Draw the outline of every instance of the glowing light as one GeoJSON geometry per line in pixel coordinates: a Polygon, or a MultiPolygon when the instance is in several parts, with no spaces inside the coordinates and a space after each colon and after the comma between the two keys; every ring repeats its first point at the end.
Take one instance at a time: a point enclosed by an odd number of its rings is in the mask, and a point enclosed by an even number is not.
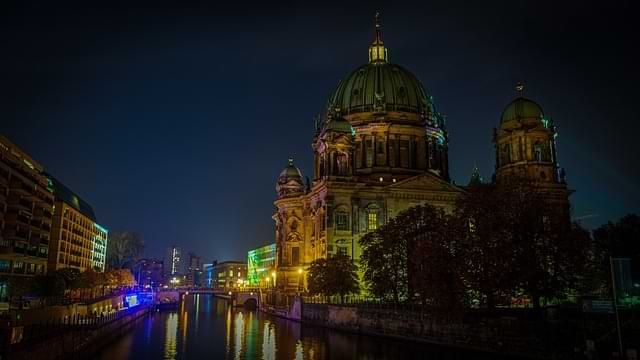
{"type": "Polygon", "coordinates": [[[379,180],[381,182],[383,182],[383,177],[380,177],[379,180]]]}
{"type": "Polygon", "coordinates": [[[302,274],[303,272],[302,268],[299,268],[298,270],[298,274],[302,274]]]}

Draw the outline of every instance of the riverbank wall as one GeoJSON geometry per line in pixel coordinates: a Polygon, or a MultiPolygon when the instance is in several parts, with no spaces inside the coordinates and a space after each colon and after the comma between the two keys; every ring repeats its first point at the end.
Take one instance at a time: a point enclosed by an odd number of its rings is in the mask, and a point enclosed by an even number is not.
{"type": "Polygon", "coordinates": [[[73,326],[54,324],[46,329],[41,338],[36,337],[5,347],[1,359],[20,360],[31,360],[35,359],[42,360],[85,359],[92,359],[96,352],[127,332],[153,310],[153,306],[147,305],[141,305],[126,311],[128,312],[109,320],[73,326]]]}
{"type": "Polygon", "coordinates": [[[380,309],[371,309],[320,304],[302,304],[302,315],[300,321],[307,324],[332,328],[357,333],[378,336],[382,336],[429,343],[438,345],[479,351],[483,351],[537,358],[548,358],[549,353],[537,336],[533,336],[528,323],[524,325],[512,317],[469,319],[452,322],[436,319],[423,313],[404,310],[380,309]]]}
{"type": "Polygon", "coordinates": [[[552,326],[546,321],[537,321],[512,312],[499,315],[472,314],[453,321],[436,318],[424,312],[401,309],[367,308],[363,307],[306,303],[300,298],[291,298],[285,306],[262,304],[260,310],[268,314],[310,325],[324,327],[342,331],[366,335],[387,337],[475,351],[491,352],[535,359],[562,358],[570,355],[571,349],[560,349],[562,341],[567,337],[559,328],[552,326]]]}

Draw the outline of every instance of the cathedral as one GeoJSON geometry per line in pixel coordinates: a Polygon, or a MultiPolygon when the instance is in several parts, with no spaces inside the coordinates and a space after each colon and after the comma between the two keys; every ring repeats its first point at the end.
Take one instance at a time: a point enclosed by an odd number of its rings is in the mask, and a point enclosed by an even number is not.
{"type": "MultiPolygon", "coordinates": [[[[376,15],[374,38],[368,49],[368,62],[354,70],[343,79],[329,98],[324,116],[316,121],[316,130],[313,137],[314,169],[313,180],[309,183],[291,159],[278,177],[276,186],[277,196],[275,202],[276,282],[278,288],[284,291],[296,291],[304,281],[304,270],[313,260],[339,254],[348,255],[357,262],[361,252],[358,240],[367,232],[375,230],[409,207],[427,203],[451,211],[465,188],[450,182],[448,162],[448,133],[444,116],[438,112],[432,98],[415,75],[401,66],[388,62],[388,51],[382,39],[380,25],[376,15]]],[[[559,169],[556,161],[555,126],[546,118],[539,104],[522,96],[522,87],[519,83],[517,97],[504,109],[493,139],[496,149],[496,182],[511,176],[528,176],[543,184],[559,201],[568,203],[568,192],[564,179],[564,172],[559,169]]]]}

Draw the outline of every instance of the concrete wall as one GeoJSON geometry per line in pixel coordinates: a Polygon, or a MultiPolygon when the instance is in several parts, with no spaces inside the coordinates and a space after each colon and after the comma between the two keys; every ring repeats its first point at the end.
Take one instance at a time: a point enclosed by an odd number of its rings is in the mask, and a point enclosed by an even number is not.
{"type": "Polygon", "coordinates": [[[303,304],[302,322],[306,323],[354,332],[375,335],[381,335],[477,350],[496,351],[507,353],[532,355],[541,354],[545,351],[539,347],[539,343],[521,328],[513,327],[508,319],[478,319],[473,321],[453,323],[434,319],[425,314],[407,311],[398,311],[383,309],[367,309],[319,304],[303,304]]]}

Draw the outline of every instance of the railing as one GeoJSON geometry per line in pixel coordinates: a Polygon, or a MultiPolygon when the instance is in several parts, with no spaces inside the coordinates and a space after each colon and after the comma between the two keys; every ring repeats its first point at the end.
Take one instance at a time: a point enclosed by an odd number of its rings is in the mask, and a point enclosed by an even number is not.
{"type": "Polygon", "coordinates": [[[147,310],[153,305],[149,304],[141,304],[136,306],[101,316],[88,315],[84,316],[76,314],[76,315],[69,317],[54,319],[41,323],[26,325],[23,328],[22,340],[18,345],[22,347],[28,347],[51,338],[57,337],[72,332],[82,332],[96,329],[119,320],[127,316],[143,311],[147,310]]]}

